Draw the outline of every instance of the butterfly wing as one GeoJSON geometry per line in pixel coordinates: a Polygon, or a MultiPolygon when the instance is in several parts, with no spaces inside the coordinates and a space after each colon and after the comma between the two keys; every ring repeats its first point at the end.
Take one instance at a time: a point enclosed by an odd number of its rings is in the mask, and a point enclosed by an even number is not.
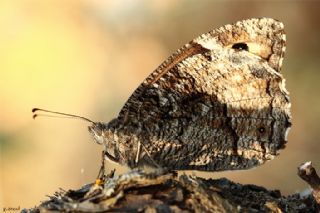
{"type": "MultiPolygon", "coordinates": [[[[238,22],[233,25],[227,25],[200,36],[184,46],[171,56],[150,75],[136,90],[125,104],[117,119],[119,126],[117,132],[123,135],[133,135],[143,147],[137,157],[143,161],[151,161],[161,166],[173,169],[191,169],[211,171],[239,169],[249,168],[263,163],[277,155],[279,149],[283,148],[287,140],[286,136],[290,125],[290,103],[280,70],[285,48],[285,36],[282,23],[268,18],[251,19],[238,22]]],[[[134,146],[136,151],[138,145],[134,146]]]]}

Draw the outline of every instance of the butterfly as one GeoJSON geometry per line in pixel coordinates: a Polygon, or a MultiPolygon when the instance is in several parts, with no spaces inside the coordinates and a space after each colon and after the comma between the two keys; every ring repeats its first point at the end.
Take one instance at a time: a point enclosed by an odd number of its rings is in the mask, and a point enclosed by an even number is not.
{"type": "Polygon", "coordinates": [[[95,141],[104,146],[104,153],[109,160],[133,168],[145,166],[175,170],[191,170],[214,171],[248,169],[262,164],[278,155],[280,149],[284,148],[287,141],[287,137],[291,124],[290,103],[289,94],[285,87],[285,80],[280,72],[285,51],[286,39],[283,23],[270,18],[254,18],[241,21],[215,29],[194,39],[175,52],[144,80],[127,101],[116,118],[107,123],[99,122],[93,122],[88,128],[95,141]]]}

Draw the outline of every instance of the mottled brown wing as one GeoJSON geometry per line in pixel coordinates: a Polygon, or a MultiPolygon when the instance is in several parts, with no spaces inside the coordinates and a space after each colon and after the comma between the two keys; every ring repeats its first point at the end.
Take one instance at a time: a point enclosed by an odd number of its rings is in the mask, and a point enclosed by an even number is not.
{"type": "Polygon", "coordinates": [[[142,161],[151,161],[161,166],[173,169],[191,169],[212,171],[250,168],[274,158],[287,141],[287,133],[290,126],[290,104],[283,77],[279,72],[281,67],[285,46],[285,36],[282,23],[270,18],[263,18],[240,21],[232,25],[227,25],[200,36],[184,46],[171,56],[161,65],[139,86],[126,103],[117,119],[121,126],[119,132],[135,135],[143,147],[138,157],[142,161]]]}

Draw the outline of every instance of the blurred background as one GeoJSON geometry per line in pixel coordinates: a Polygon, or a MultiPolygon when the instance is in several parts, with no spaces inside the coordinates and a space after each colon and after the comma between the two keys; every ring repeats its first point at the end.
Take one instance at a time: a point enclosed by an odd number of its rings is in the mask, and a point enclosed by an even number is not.
{"type": "MultiPolygon", "coordinates": [[[[1,0],[0,5],[0,188],[0,203],[5,207],[31,208],[60,188],[75,189],[86,183],[93,182],[99,169],[102,147],[94,143],[87,130],[88,123],[76,120],[39,117],[36,121],[32,119],[31,108],[38,107],[86,116],[95,121],[108,121],[115,117],[127,99],[137,86],[164,60],[174,51],[195,37],[210,30],[236,21],[253,17],[272,17],[284,22],[287,34],[287,51],[282,72],[287,80],[287,87],[291,94],[293,123],[287,148],[273,161],[252,170],[227,172],[196,172],[197,175],[208,178],[227,177],[236,182],[257,184],[272,189],[279,189],[285,195],[295,193],[307,188],[306,184],[296,175],[298,166],[303,162],[311,160],[320,173],[319,139],[320,101],[319,92],[320,42],[319,1],[251,1],[143,0],[139,1],[129,0],[106,1],[96,0],[1,0]]],[[[126,168],[118,167],[117,173],[125,172],[126,168]]],[[[109,170],[117,166],[108,164],[109,170]]]]}

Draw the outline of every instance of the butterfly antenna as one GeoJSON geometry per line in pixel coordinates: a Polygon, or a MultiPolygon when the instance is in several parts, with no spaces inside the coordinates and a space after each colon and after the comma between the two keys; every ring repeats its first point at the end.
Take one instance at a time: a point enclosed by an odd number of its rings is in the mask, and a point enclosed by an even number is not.
{"type": "Polygon", "coordinates": [[[44,112],[53,114],[57,115],[61,115],[67,118],[77,118],[85,121],[90,122],[94,124],[94,123],[96,123],[91,120],[85,117],[71,114],[58,112],[44,109],[37,108],[33,108],[32,111],[33,115],[33,119],[34,119],[39,116],[54,117],[59,117],[57,116],[53,116],[49,114],[50,115],[44,114],[38,114],[38,112],[44,112]]]}

